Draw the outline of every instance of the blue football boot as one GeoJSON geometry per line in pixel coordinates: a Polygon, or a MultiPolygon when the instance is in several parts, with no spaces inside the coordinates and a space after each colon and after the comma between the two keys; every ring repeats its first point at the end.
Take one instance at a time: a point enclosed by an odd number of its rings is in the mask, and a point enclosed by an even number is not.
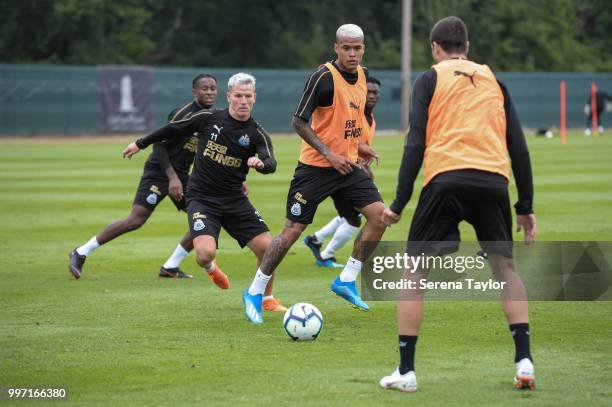
{"type": "Polygon", "coordinates": [[[262,304],[263,294],[252,295],[248,293],[248,288],[243,295],[242,299],[245,306],[245,312],[247,319],[251,322],[255,324],[263,324],[262,309],[262,304]]]}
{"type": "Polygon", "coordinates": [[[369,311],[369,306],[361,299],[358,293],[356,288],[355,281],[347,282],[341,282],[339,275],[334,281],[331,286],[331,291],[351,303],[354,307],[365,311],[369,311]]]}
{"type": "Polygon", "coordinates": [[[329,258],[320,260],[316,260],[315,264],[316,264],[317,267],[332,268],[344,268],[344,265],[336,262],[336,259],[333,257],[329,258]]]}
{"type": "Polygon", "coordinates": [[[322,244],[320,243],[316,243],[316,239],[313,234],[312,236],[306,236],[303,241],[306,246],[311,250],[316,261],[322,261],[321,255],[320,254],[320,250],[322,246],[322,244]]]}

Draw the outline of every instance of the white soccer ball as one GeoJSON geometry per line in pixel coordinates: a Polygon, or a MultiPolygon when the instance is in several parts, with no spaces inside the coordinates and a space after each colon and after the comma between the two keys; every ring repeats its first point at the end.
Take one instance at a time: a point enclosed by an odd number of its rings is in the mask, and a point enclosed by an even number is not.
{"type": "Polygon", "coordinates": [[[309,341],[317,338],[323,326],[323,318],[321,312],[313,305],[306,303],[297,303],[290,307],[285,313],[283,321],[284,328],[288,335],[295,341],[309,341]]]}

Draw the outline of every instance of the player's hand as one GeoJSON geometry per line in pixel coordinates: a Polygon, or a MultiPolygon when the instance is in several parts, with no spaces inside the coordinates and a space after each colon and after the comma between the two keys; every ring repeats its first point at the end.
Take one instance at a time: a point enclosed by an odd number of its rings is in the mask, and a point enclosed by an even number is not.
{"type": "Polygon", "coordinates": [[[247,166],[252,168],[259,169],[263,169],[264,167],[264,163],[257,157],[249,157],[247,161],[247,166]]]}
{"type": "Polygon", "coordinates": [[[352,172],[354,167],[360,168],[359,164],[351,162],[351,161],[340,155],[335,154],[331,152],[326,158],[330,163],[334,169],[335,169],[343,175],[346,175],[352,172]]]}
{"type": "Polygon", "coordinates": [[[374,160],[378,166],[379,162],[379,156],[376,152],[371,146],[366,143],[358,143],[358,153],[359,159],[363,161],[369,167],[374,160]]]}
{"type": "Polygon", "coordinates": [[[370,168],[372,161],[373,160],[366,160],[360,157],[358,157],[357,162],[362,168],[370,168]]]}
{"type": "Polygon", "coordinates": [[[131,157],[140,151],[140,149],[136,144],[135,142],[131,142],[123,151],[123,158],[126,158],[131,159],[131,157]]]}
{"type": "Polygon", "coordinates": [[[397,214],[394,212],[389,208],[385,208],[383,212],[383,221],[385,225],[390,226],[395,223],[400,222],[399,221],[401,217],[401,213],[397,214]]]}
{"type": "Polygon", "coordinates": [[[535,241],[535,239],[537,228],[536,218],[535,214],[530,214],[526,215],[516,215],[517,221],[517,227],[516,231],[520,232],[522,228],[524,231],[524,239],[526,243],[529,243],[535,241]]]}
{"type": "Polygon", "coordinates": [[[183,186],[179,178],[175,176],[169,179],[169,194],[174,201],[178,202],[182,200],[183,196],[183,186]]]}
{"type": "Polygon", "coordinates": [[[244,196],[248,196],[249,192],[249,189],[246,183],[243,183],[242,186],[242,192],[244,196]]]}

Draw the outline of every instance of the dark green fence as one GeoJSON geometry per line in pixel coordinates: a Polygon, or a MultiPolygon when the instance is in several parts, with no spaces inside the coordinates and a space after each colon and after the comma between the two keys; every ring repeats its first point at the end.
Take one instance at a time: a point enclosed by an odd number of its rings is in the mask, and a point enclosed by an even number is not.
{"type": "MultiPolygon", "coordinates": [[[[101,109],[97,67],[83,66],[11,65],[0,63],[0,134],[69,134],[97,133],[101,131],[100,113],[101,109]]],[[[154,98],[155,126],[162,125],[169,111],[191,99],[191,79],[200,72],[213,73],[219,80],[219,94],[217,106],[225,106],[225,91],[228,78],[235,72],[244,71],[255,75],[257,79],[257,103],[254,116],[269,132],[290,132],[290,120],[310,71],[306,70],[158,68],[154,70],[154,98]]],[[[585,73],[498,73],[499,78],[506,83],[512,95],[524,126],[533,128],[558,126],[559,120],[559,82],[565,79],[567,86],[567,122],[569,127],[583,127],[587,123],[582,109],[588,97],[590,84],[593,80],[600,89],[612,94],[612,73],[603,74],[585,73]]],[[[371,71],[382,83],[382,94],[380,102],[376,109],[378,128],[392,130],[400,128],[400,71],[371,71]]],[[[604,115],[604,126],[608,118],[604,115]]]]}

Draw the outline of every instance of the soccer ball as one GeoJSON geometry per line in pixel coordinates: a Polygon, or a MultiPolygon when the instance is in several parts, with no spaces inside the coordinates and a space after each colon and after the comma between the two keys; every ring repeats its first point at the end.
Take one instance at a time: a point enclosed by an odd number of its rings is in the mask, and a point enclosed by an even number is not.
{"type": "Polygon", "coordinates": [[[283,321],[284,328],[287,334],[295,341],[308,341],[316,339],[322,329],[323,321],[321,312],[313,305],[306,303],[297,303],[290,307],[285,313],[283,321]]]}

